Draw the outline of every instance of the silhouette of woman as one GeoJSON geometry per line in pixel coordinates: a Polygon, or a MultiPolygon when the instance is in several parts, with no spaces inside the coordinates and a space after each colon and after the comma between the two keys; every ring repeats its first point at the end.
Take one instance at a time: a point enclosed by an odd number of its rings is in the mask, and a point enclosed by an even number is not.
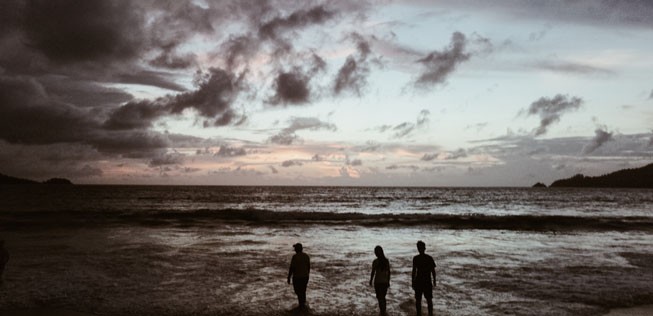
{"type": "Polygon", "coordinates": [[[385,256],[383,250],[381,246],[376,246],[374,250],[375,254],[377,258],[373,262],[370,280],[370,286],[374,285],[375,291],[379,306],[380,311],[380,315],[386,315],[386,301],[385,297],[387,293],[389,287],[390,277],[390,267],[389,260],[385,256]]]}

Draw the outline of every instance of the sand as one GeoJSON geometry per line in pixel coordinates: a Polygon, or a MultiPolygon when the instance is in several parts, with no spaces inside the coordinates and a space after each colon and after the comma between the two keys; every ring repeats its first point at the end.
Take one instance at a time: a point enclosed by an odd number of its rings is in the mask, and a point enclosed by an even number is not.
{"type": "Polygon", "coordinates": [[[95,314],[74,311],[61,309],[50,309],[44,308],[42,309],[36,309],[18,310],[0,311],[3,316],[63,316],[95,316],[95,314]]]}
{"type": "Polygon", "coordinates": [[[653,305],[643,305],[645,306],[640,306],[629,308],[623,308],[615,309],[611,310],[608,314],[605,314],[605,316],[646,316],[653,315],[653,305]]]}

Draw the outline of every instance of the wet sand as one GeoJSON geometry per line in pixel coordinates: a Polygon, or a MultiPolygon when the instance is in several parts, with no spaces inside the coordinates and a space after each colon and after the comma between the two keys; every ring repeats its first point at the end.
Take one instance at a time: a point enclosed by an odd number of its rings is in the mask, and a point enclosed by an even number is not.
{"type": "Polygon", "coordinates": [[[640,306],[629,308],[621,308],[612,310],[604,316],[646,316],[653,315],[653,305],[643,305],[645,306],[640,306]]]}
{"type": "Polygon", "coordinates": [[[2,311],[2,315],[11,316],[95,316],[95,314],[74,311],[62,309],[48,309],[42,308],[44,309],[28,309],[14,310],[2,311]]]}

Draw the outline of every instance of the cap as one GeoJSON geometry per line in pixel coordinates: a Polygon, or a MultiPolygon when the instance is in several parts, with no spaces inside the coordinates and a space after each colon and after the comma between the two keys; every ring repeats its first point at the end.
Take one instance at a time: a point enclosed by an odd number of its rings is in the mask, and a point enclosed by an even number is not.
{"type": "Polygon", "coordinates": [[[293,248],[298,249],[296,248],[303,249],[303,247],[301,243],[297,243],[293,245],[293,248]]]}

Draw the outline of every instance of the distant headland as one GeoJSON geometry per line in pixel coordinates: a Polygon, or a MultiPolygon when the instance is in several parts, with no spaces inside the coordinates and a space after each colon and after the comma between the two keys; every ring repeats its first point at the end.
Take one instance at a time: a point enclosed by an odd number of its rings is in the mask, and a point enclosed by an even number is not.
{"type": "Polygon", "coordinates": [[[0,175],[0,185],[13,185],[36,184],[60,185],[70,185],[74,184],[69,180],[64,178],[52,178],[42,182],[38,182],[33,180],[18,178],[1,174],[0,175]]]}
{"type": "Polygon", "coordinates": [[[552,183],[549,187],[581,187],[604,188],[653,188],[653,163],[640,168],[626,169],[621,170],[600,176],[592,177],[578,174],[570,178],[557,180],[552,183]]]}

